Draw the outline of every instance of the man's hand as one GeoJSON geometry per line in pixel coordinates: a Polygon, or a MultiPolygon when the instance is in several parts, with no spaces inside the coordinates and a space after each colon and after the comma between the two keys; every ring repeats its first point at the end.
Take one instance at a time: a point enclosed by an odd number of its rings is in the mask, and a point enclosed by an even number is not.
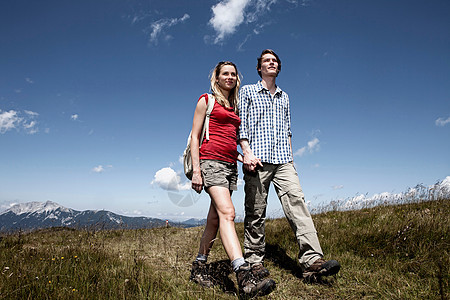
{"type": "Polygon", "coordinates": [[[244,163],[243,161],[244,167],[247,171],[254,172],[257,167],[258,166],[262,167],[263,166],[260,159],[255,156],[254,156],[252,152],[248,152],[248,153],[244,155],[244,163]]]}
{"type": "Polygon", "coordinates": [[[245,171],[246,170],[252,172],[256,171],[255,170],[258,166],[262,167],[263,166],[260,159],[255,156],[254,155],[250,147],[247,139],[241,139],[240,142],[241,149],[243,150],[244,158],[243,163],[245,171]]]}

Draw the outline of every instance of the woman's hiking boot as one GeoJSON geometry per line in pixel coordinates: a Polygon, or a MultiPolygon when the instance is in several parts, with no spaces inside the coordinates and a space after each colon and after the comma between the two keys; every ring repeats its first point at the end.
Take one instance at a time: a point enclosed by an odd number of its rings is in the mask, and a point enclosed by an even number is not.
{"type": "Polygon", "coordinates": [[[276,285],[275,281],[269,278],[261,278],[253,275],[252,269],[248,263],[243,264],[236,273],[239,290],[239,298],[244,299],[253,298],[253,297],[266,295],[275,289],[276,285]]]}
{"type": "Polygon", "coordinates": [[[341,266],[340,266],[339,262],[335,260],[331,260],[327,261],[321,258],[317,260],[312,264],[312,265],[305,270],[303,272],[303,278],[306,280],[315,280],[319,277],[324,276],[328,276],[336,274],[339,272],[341,266]]]}
{"type": "Polygon", "coordinates": [[[208,267],[205,262],[197,260],[194,260],[192,264],[191,274],[190,276],[190,280],[200,285],[208,288],[213,286],[214,285],[211,277],[209,274],[208,267]]]}

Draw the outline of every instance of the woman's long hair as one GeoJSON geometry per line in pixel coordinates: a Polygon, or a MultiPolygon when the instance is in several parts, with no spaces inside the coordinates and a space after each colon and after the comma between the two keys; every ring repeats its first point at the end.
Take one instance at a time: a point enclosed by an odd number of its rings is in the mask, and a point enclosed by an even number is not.
{"type": "Polygon", "coordinates": [[[228,100],[229,104],[233,109],[236,114],[238,114],[238,106],[239,96],[238,96],[240,85],[240,76],[238,72],[237,68],[235,64],[229,61],[221,62],[218,63],[211,73],[210,80],[210,87],[212,92],[215,97],[217,102],[223,106],[227,106],[225,101],[228,100]],[[217,82],[218,76],[219,78],[221,68],[226,65],[230,65],[234,67],[236,71],[236,86],[230,91],[228,99],[226,99],[221,90],[217,82]]]}

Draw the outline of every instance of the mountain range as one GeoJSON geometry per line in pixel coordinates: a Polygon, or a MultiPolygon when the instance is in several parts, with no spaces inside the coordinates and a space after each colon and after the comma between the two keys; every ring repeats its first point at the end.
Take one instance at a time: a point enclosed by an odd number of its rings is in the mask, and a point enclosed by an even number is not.
{"type": "MultiPolygon", "coordinates": [[[[93,229],[135,229],[161,227],[166,226],[166,220],[147,217],[131,217],[119,215],[109,211],[103,210],[91,210],[79,211],[64,207],[51,201],[45,202],[32,202],[17,204],[0,214],[0,232],[8,232],[20,230],[31,230],[54,227],[63,227],[93,229]]],[[[206,220],[192,219],[182,222],[169,222],[169,226],[184,227],[193,227],[205,224],[206,220]]]]}

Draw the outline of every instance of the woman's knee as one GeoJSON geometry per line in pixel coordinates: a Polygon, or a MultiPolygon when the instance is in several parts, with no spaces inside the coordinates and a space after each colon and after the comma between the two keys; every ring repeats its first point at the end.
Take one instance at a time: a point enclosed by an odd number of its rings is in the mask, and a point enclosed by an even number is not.
{"type": "Polygon", "coordinates": [[[225,221],[234,222],[235,216],[235,210],[233,206],[228,206],[230,207],[226,207],[221,210],[221,217],[224,218],[225,221]]]}

